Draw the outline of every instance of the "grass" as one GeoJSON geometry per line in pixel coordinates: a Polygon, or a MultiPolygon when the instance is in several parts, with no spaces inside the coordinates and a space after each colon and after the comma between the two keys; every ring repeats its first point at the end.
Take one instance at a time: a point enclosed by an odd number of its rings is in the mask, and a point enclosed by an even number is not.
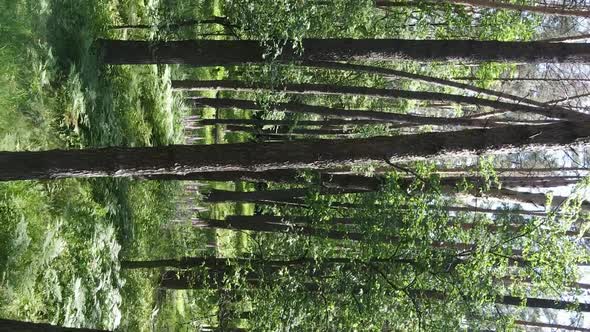
{"type": "MultiPolygon", "coordinates": [[[[173,182],[141,182],[124,179],[91,179],[87,180],[35,181],[0,183],[0,267],[0,316],[7,318],[45,322],[76,327],[80,326],[133,331],[151,330],[153,322],[162,326],[177,318],[168,312],[177,309],[155,310],[165,299],[154,289],[155,275],[148,273],[125,273],[120,270],[119,259],[176,256],[194,252],[208,240],[207,234],[184,227],[172,229],[165,227],[176,211],[172,200],[181,190],[180,184],[173,182]]],[[[1,33],[0,46],[0,148],[7,151],[112,146],[140,146],[163,145],[183,142],[180,120],[186,111],[170,88],[169,79],[179,69],[166,66],[137,66],[103,67],[93,47],[97,37],[126,38],[151,38],[153,32],[108,30],[109,26],[127,22],[142,22],[158,19],[153,15],[159,5],[157,1],[115,1],[83,2],[72,0],[1,0],[0,5],[1,33]]],[[[219,70],[192,73],[212,78],[219,70]]],[[[184,301],[177,300],[173,306],[183,313],[184,301]]],[[[210,1],[203,5],[211,10],[219,5],[210,1]]]]}

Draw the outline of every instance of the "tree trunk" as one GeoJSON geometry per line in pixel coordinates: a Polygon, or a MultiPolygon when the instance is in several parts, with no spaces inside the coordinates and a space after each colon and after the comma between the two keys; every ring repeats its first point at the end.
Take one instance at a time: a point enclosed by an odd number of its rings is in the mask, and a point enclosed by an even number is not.
{"type": "MultiPolygon", "coordinates": [[[[220,258],[212,256],[205,256],[203,257],[183,257],[179,259],[170,259],[147,261],[125,261],[121,262],[122,268],[127,269],[160,268],[168,267],[186,269],[198,267],[205,267],[209,269],[220,270],[226,269],[230,266],[237,264],[242,264],[258,269],[266,267],[272,267],[279,268],[284,267],[313,265],[328,264],[349,264],[357,262],[361,262],[351,258],[337,257],[324,258],[320,259],[307,258],[307,257],[288,260],[268,260],[253,258],[220,258]]],[[[380,263],[404,263],[411,264],[416,262],[403,259],[372,259],[367,262],[380,263]]]]}
{"type": "MultiPolygon", "coordinates": [[[[435,92],[415,91],[381,88],[350,86],[341,86],[329,84],[286,84],[275,87],[261,83],[251,83],[239,81],[225,80],[202,81],[188,80],[172,80],[172,87],[177,90],[200,91],[214,90],[231,91],[251,91],[276,89],[283,92],[301,94],[353,95],[393,99],[412,99],[426,101],[444,101],[490,107],[510,111],[537,114],[551,118],[566,119],[574,121],[582,120],[587,121],[590,117],[586,114],[567,109],[561,107],[545,108],[481,98],[470,96],[466,96],[435,92]]],[[[467,121],[471,119],[461,119],[467,121]]]]}
{"type": "Polygon", "coordinates": [[[317,129],[297,128],[293,128],[283,127],[276,129],[263,129],[245,126],[235,125],[227,125],[225,129],[228,131],[234,132],[239,131],[249,133],[253,135],[285,136],[294,135],[301,135],[318,136],[325,135],[348,136],[351,134],[344,131],[343,128],[321,128],[317,129]]]}
{"type": "MultiPolygon", "coordinates": [[[[301,172],[296,170],[285,169],[283,170],[270,170],[262,172],[246,172],[240,171],[191,173],[183,175],[170,174],[147,176],[139,179],[154,180],[182,180],[227,181],[269,182],[288,184],[310,184],[309,181],[301,177],[301,172]]],[[[373,177],[351,174],[339,174],[323,173],[318,173],[319,178],[318,185],[323,188],[344,189],[354,191],[373,191],[378,189],[383,181],[383,177],[379,176],[373,177]]]]}
{"type": "Polygon", "coordinates": [[[191,19],[184,20],[171,23],[166,23],[158,25],[136,24],[138,25],[126,25],[110,26],[109,29],[119,30],[122,29],[150,29],[155,28],[160,29],[167,28],[173,30],[180,29],[178,28],[204,24],[217,24],[226,27],[235,27],[230,24],[227,18],[215,16],[211,18],[203,20],[191,19]]]}
{"type": "Polygon", "coordinates": [[[519,103],[524,103],[535,106],[542,107],[547,107],[544,103],[523,97],[517,96],[502,92],[478,87],[471,85],[435,77],[398,70],[374,66],[344,63],[337,62],[307,61],[302,65],[313,67],[328,69],[341,70],[372,73],[387,76],[393,76],[406,78],[447,87],[451,87],[480,94],[484,94],[489,96],[493,96],[519,103]]]}
{"type": "MultiPolygon", "coordinates": [[[[300,235],[305,236],[313,236],[322,237],[335,240],[347,240],[360,241],[366,238],[363,234],[352,232],[337,231],[331,230],[327,230],[305,226],[298,226],[281,223],[269,222],[258,219],[259,222],[245,222],[244,219],[251,216],[230,216],[223,220],[219,220],[200,218],[193,221],[193,226],[198,227],[213,228],[235,230],[275,233],[283,233],[300,235]]],[[[382,239],[386,241],[393,239],[382,239]]]]}
{"type": "Polygon", "coordinates": [[[182,174],[163,174],[140,177],[140,179],[151,180],[163,180],[200,181],[220,181],[218,182],[233,181],[262,182],[271,182],[287,184],[301,182],[298,178],[301,173],[297,170],[285,169],[271,170],[260,172],[237,171],[215,172],[202,172],[182,174]]]}
{"type": "MultiPolygon", "coordinates": [[[[295,188],[293,189],[286,189],[268,190],[245,192],[230,191],[213,189],[204,197],[203,201],[209,203],[218,203],[231,201],[234,202],[266,202],[270,203],[278,201],[289,200],[295,198],[302,198],[308,195],[310,192],[310,188],[295,188]]],[[[334,195],[361,192],[365,192],[365,190],[342,188],[320,188],[320,194],[325,195],[334,195]]]]}
{"type": "MultiPolygon", "coordinates": [[[[228,202],[275,203],[290,202],[298,198],[304,198],[311,192],[312,188],[293,188],[291,189],[263,190],[247,192],[242,192],[212,189],[204,198],[202,202],[213,203],[228,202]]],[[[384,177],[369,177],[357,175],[325,174],[319,183],[319,192],[323,195],[334,195],[378,191],[384,181],[384,177]]],[[[552,179],[517,177],[500,178],[504,186],[513,187],[556,187],[576,183],[579,179],[571,180],[559,177],[553,180],[552,179]]],[[[544,206],[546,201],[545,195],[526,192],[521,192],[504,188],[500,189],[493,188],[483,194],[487,196],[510,199],[523,203],[530,203],[540,206],[544,206]]],[[[440,179],[443,191],[451,194],[455,193],[457,186],[464,180],[476,186],[476,194],[483,185],[483,177],[448,177],[440,179]]],[[[404,188],[409,188],[415,178],[402,178],[397,181],[404,188]]],[[[560,204],[568,197],[554,196],[554,204],[560,204]]]]}
{"type": "MultiPolygon", "coordinates": [[[[460,40],[413,40],[391,39],[303,39],[302,44],[304,52],[300,54],[292,45],[286,45],[277,60],[282,61],[310,60],[315,61],[376,61],[391,60],[444,61],[506,61],[532,63],[553,62],[562,62],[585,63],[590,62],[590,46],[583,43],[515,42],[460,40]]],[[[263,56],[266,51],[258,41],[248,40],[227,41],[221,40],[195,40],[160,42],[99,39],[97,44],[104,63],[113,65],[134,64],[183,64],[197,66],[223,66],[266,62],[263,56]]]]}
{"type": "Polygon", "coordinates": [[[578,41],[583,40],[590,39],[590,34],[579,34],[581,35],[567,36],[557,37],[544,39],[539,41],[548,42],[565,42],[578,41]]]}
{"type": "Polygon", "coordinates": [[[447,0],[429,1],[413,0],[400,2],[391,0],[376,0],[376,6],[379,7],[410,6],[425,5],[432,5],[432,6],[444,4],[460,5],[496,9],[501,9],[517,11],[525,11],[548,15],[565,16],[586,17],[590,17],[590,11],[584,10],[569,9],[563,6],[545,6],[525,5],[515,4],[504,1],[480,0],[447,0]]]}
{"type": "MultiPolygon", "coordinates": [[[[354,120],[340,119],[318,120],[268,120],[246,119],[200,119],[197,124],[204,125],[240,125],[263,126],[320,126],[327,127],[325,126],[362,125],[379,124],[379,121],[373,120],[354,120]]],[[[195,99],[189,99],[190,103],[195,99]]]]}
{"type": "MultiPolygon", "coordinates": [[[[577,304],[574,302],[536,298],[527,298],[521,299],[520,297],[506,296],[500,296],[496,298],[495,303],[513,306],[522,306],[530,308],[537,308],[561,310],[568,310],[571,308],[575,308],[582,312],[590,312],[590,304],[584,303],[577,304]]],[[[443,300],[446,298],[445,294],[439,291],[427,290],[410,290],[409,292],[415,296],[420,297],[443,300]]]]}
{"type": "MultiPolygon", "coordinates": [[[[590,168],[582,167],[547,167],[533,168],[535,167],[527,168],[507,168],[499,167],[494,169],[498,174],[502,174],[506,173],[513,174],[516,176],[530,176],[537,177],[552,176],[556,173],[561,172],[586,172],[590,171],[590,168]]],[[[459,173],[468,175],[469,173],[476,172],[480,169],[474,166],[467,166],[462,168],[439,168],[435,171],[438,173],[459,173]]],[[[384,171],[391,171],[391,169],[387,169],[384,171]]]]}
{"type": "MultiPolygon", "coordinates": [[[[289,102],[290,103],[279,103],[274,106],[275,110],[293,113],[298,113],[315,114],[325,116],[366,120],[377,121],[384,123],[405,123],[415,125],[464,126],[468,127],[483,128],[500,126],[502,124],[491,120],[481,119],[448,118],[434,117],[426,117],[414,115],[385,112],[362,110],[355,110],[343,109],[289,102]]],[[[261,106],[257,104],[253,101],[247,100],[208,98],[195,98],[188,100],[195,105],[202,106],[204,105],[216,108],[237,108],[247,110],[260,110],[261,106]]]]}
{"type": "Polygon", "coordinates": [[[545,299],[539,298],[525,298],[524,300],[518,297],[504,296],[497,299],[496,303],[507,305],[520,306],[524,306],[530,308],[542,308],[547,309],[566,310],[570,310],[570,308],[575,308],[582,312],[590,312],[590,303],[579,303],[577,306],[575,302],[545,299]]]}
{"type": "Polygon", "coordinates": [[[52,325],[44,323],[36,323],[20,321],[4,319],[0,319],[0,332],[106,332],[106,330],[91,329],[79,328],[74,328],[52,325]]]}
{"type": "MultiPolygon", "coordinates": [[[[538,193],[522,192],[509,189],[504,188],[500,189],[494,189],[488,192],[485,192],[488,196],[500,199],[511,200],[521,203],[528,203],[540,207],[546,207],[546,203],[547,199],[546,195],[542,193],[538,193]]],[[[568,197],[558,196],[553,196],[552,201],[552,206],[559,206],[568,199],[568,197]]],[[[586,202],[583,202],[581,207],[586,210],[590,210],[590,203],[586,202]]]]}
{"type": "MultiPolygon", "coordinates": [[[[549,78],[535,77],[523,77],[505,78],[500,77],[496,78],[492,78],[491,80],[498,81],[512,82],[521,81],[539,81],[554,82],[569,81],[582,82],[586,82],[590,81],[590,79],[586,78],[555,78],[547,77],[549,78]]],[[[460,77],[453,77],[454,80],[467,80],[474,81],[481,80],[481,78],[473,76],[464,76],[460,77]]]]}
{"type": "Polygon", "coordinates": [[[590,92],[586,93],[584,93],[571,96],[550,100],[545,103],[549,105],[554,105],[562,102],[571,101],[581,98],[590,96],[590,92]]]}
{"type": "Polygon", "coordinates": [[[488,129],[472,129],[454,132],[439,133],[435,132],[391,137],[378,137],[358,139],[326,140],[310,140],[275,143],[246,143],[215,145],[172,146],[139,148],[108,148],[77,150],[57,150],[28,152],[0,152],[0,180],[54,179],[71,177],[142,176],[161,174],[185,174],[193,172],[220,171],[260,171],[272,169],[318,169],[352,165],[368,161],[383,161],[396,162],[463,154],[513,151],[519,148],[555,148],[588,140],[590,133],[590,122],[560,122],[541,126],[511,126],[488,129]]]}
{"type": "Polygon", "coordinates": [[[545,323],[528,321],[520,320],[515,320],[514,323],[518,325],[525,326],[551,329],[551,331],[573,331],[586,332],[590,332],[590,328],[578,327],[570,325],[565,325],[550,323],[545,323]]]}

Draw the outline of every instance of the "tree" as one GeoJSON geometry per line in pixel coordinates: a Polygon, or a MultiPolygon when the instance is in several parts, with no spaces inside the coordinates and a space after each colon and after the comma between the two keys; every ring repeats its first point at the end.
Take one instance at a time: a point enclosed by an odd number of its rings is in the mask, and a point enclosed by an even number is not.
{"type": "Polygon", "coordinates": [[[171,23],[166,23],[159,25],[137,24],[125,25],[121,25],[111,26],[110,29],[165,29],[176,30],[180,28],[185,27],[196,25],[205,24],[217,24],[222,26],[232,28],[236,26],[232,25],[226,17],[214,16],[208,19],[199,20],[195,19],[188,19],[175,22],[171,23]]]}
{"type": "MultiPolygon", "coordinates": [[[[588,120],[588,115],[560,107],[538,107],[522,104],[505,102],[475,97],[435,92],[416,91],[382,88],[351,86],[343,86],[327,84],[285,84],[274,87],[267,84],[225,80],[204,81],[186,80],[179,81],[175,80],[171,82],[173,88],[178,90],[197,91],[215,90],[230,91],[253,91],[263,89],[274,89],[288,93],[305,94],[350,95],[397,99],[413,99],[425,101],[444,101],[491,107],[497,109],[518,112],[536,114],[551,118],[575,120],[588,120]]],[[[468,123],[470,120],[462,120],[468,123]]]]}
{"type": "Polygon", "coordinates": [[[4,319],[0,319],[0,332],[108,332],[105,330],[78,328],[65,327],[41,323],[35,323],[4,319]]]}
{"type": "Polygon", "coordinates": [[[172,146],[141,148],[110,148],[75,150],[58,150],[27,152],[0,152],[0,180],[50,179],[67,177],[144,176],[163,174],[183,174],[206,171],[261,171],[271,169],[284,169],[325,168],[367,161],[384,161],[415,160],[459,153],[464,154],[494,152],[519,148],[557,147],[577,143],[588,138],[590,122],[560,122],[541,126],[511,126],[486,129],[471,129],[454,132],[417,134],[392,137],[378,137],[362,139],[324,140],[310,140],[261,144],[247,143],[201,146],[172,146]]]}
{"type": "MultiPolygon", "coordinates": [[[[422,40],[379,39],[305,39],[302,42],[303,54],[299,54],[291,45],[286,45],[276,60],[283,61],[357,61],[361,60],[374,61],[406,59],[421,61],[512,61],[532,63],[547,62],[566,62],[583,63],[590,62],[590,45],[583,43],[518,42],[477,41],[471,40],[422,40]]],[[[97,43],[103,62],[111,65],[136,64],[183,64],[195,66],[223,66],[265,62],[265,50],[257,41],[247,40],[234,41],[212,40],[195,40],[160,42],[115,40],[100,39],[97,43]]]]}
{"type": "Polygon", "coordinates": [[[392,77],[401,77],[447,87],[451,87],[466,91],[471,91],[480,94],[497,97],[515,102],[528,104],[540,107],[547,107],[544,103],[529,99],[529,98],[517,96],[507,93],[483,88],[450,80],[399,70],[374,66],[337,62],[315,61],[306,61],[301,64],[308,66],[326,69],[341,70],[372,73],[392,77]]]}
{"type": "Polygon", "coordinates": [[[515,320],[515,324],[525,326],[544,328],[548,328],[554,331],[571,331],[586,332],[590,332],[590,328],[579,327],[571,325],[567,325],[552,323],[546,323],[529,321],[519,320],[515,320]]]}
{"type": "MultiPolygon", "coordinates": [[[[568,301],[556,300],[541,298],[526,297],[522,298],[513,296],[499,296],[495,299],[495,303],[514,306],[523,306],[531,308],[539,308],[548,309],[565,310],[575,308],[583,312],[590,312],[590,304],[586,303],[579,303],[568,301]]],[[[431,290],[411,290],[418,297],[424,297],[442,300],[446,297],[444,294],[440,292],[431,290]]]]}
{"type": "MultiPolygon", "coordinates": [[[[417,115],[395,113],[389,112],[335,108],[323,106],[304,104],[293,102],[286,103],[278,103],[272,106],[275,110],[293,113],[312,114],[341,118],[348,118],[356,120],[368,120],[383,123],[403,123],[419,125],[450,125],[479,128],[494,127],[500,126],[502,123],[491,120],[481,119],[450,118],[421,116],[417,115]]],[[[194,106],[208,106],[221,109],[226,108],[236,108],[246,110],[260,110],[262,107],[253,101],[236,99],[222,98],[192,98],[187,101],[194,106]]]]}
{"type": "Polygon", "coordinates": [[[531,5],[515,4],[501,1],[481,0],[450,0],[428,1],[417,0],[411,1],[376,0],[375,4],[379,7],[400,7],[424,5],[438,5],[445,4],[469,6],[496,9],[504,9],[518,11],[527,11],[547,15],[567,16],[590,17],[590,10],[583,10],[571,9],[564,6],[554,5],[556,6],[541,6],[531,5]]]}

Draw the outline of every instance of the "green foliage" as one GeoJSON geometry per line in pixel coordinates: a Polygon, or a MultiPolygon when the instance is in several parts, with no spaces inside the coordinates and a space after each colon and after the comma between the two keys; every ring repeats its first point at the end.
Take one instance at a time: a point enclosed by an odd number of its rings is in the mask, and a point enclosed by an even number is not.
{"type": "Polygon", "coordinates": [[[447,200],[440,191],[437,176],[431,174],[431,166],[418,167],[415,182],[409,183],[399,174],[390,174],[381,190],[376,193],[323,196],[311,191],[307,201],[310,209],[282,209],[286,221],[306,217],[310,226],[317,230],[315,236],[299,236],[292,234],[253,234],[254,246],[253,257],[266,259],[271,266],[273,261],[296,261],[302,258],[312,259],[311,263],[284,266],[273,272],[260,272],[260,267],[251,266],[258,279],[255,287],[245,284],[240,287],[250,289],[247,301],[252,303],[252,315],[248,322],[254,330],[282,330],[289,329],[312,330],[380,330],[385,324],[393,329],[416,330],[457,330],[465,327],[466,318],[472,328],[508,328],[513,323],[510,314],[499,319],[493,309],[497,299],[507,294],[525,297],[559,297],[577,278],[576,264],[587,259],[588,253],[579,242],[573,241],[566,234],[579,214],[579,194],[575,194],[558,210],[546,217],[527,220],[516,228],[511,220],[498,216],[450,214],[445,208],[447,200]],[[342,238],[334,239],[334,231],[343,232],[342,238]],[[345,217],[348,223],[336,222],[345,217]],[[343,203],[353,207],[341,209],[343,203]],[[354,234],[362,234],[361,240],[354,234]]]}
{"type": "MultiPolygon", "coordinates": [[[[50,322],[55,324],[113,329],[123,323],[133,325],[133,319],[122,319],[138,308],[127,307],[123,300],[133,303],[135,297],[143,296],[140,301],[148,303],[147,314],[136,312],[138,319],[143,322],[151,312],[149,300],[153,295],[129,291],[121,274],[119,263],[121,253],[146,253],[154,237],[161,239],[161,225],[171,218],[174,208],[170,201],[160,197],[173,197],[179,189],[178,184],[136,183],[128,180],[98,179],[6,183],[0,184],[0,228],[1,303],[0,311],[5,318],[50,322]],[[136,246],[133,241],[139,241],[144,245],[136,246]]],[[[180,119],[184,112],[182,105],[172,94],[169,83],[171,71],[168,67],[147,66],[139,68],[100,68],[92,47],[95,38],[109,35],[105,28],[117,20],[118,13],[108,2],[90,3],[62,0],[48,1],[2,1],[1,77],[0,102],[2,108],[0,146],[3,150],[70,148],[123,145],[140,146],[181,142],[180,119]]]]}

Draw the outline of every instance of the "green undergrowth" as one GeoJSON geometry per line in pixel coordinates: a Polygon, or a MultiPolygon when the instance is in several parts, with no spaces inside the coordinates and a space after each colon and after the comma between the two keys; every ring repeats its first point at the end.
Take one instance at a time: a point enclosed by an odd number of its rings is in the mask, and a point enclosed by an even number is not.
{"type": "MultiPolygon", "coordinates": [[[[176,212],[173,200],[182,188],[178,182],[136,181],[125,179],[90,179],[86,180],[28,181],[0,183],[0,317],[32,321],[41,321],[68,326],[128,330],[150,330],[154,317],[165,322],[167,317],[158,317],[154,310],[160,300],[152,275],[121,272],[120,260],[186,254],[185,249],[195,243],[206,243],[207,237],[203,232],[167,227],[176,212]]],[[[119,146],[141,146],[164,145],[184,142],[181,119],[187,111],[170,87],[170,80],[176,68],[165,66],[129,66],[109,67],[101,65],[94,47],[96,38],[153,38],[151,31],[108,30],[109,26],[131,22],[157,22],[156,10],[161,4],[157,1],[149,1],[1,0],[0,6],[0,149],[6,151],[119,146]]],[[[202,70],[203,76],[217,75],[202,70]]],[[[205,6],[216,6],[216,2],[209,2],[205,6]]]]}

